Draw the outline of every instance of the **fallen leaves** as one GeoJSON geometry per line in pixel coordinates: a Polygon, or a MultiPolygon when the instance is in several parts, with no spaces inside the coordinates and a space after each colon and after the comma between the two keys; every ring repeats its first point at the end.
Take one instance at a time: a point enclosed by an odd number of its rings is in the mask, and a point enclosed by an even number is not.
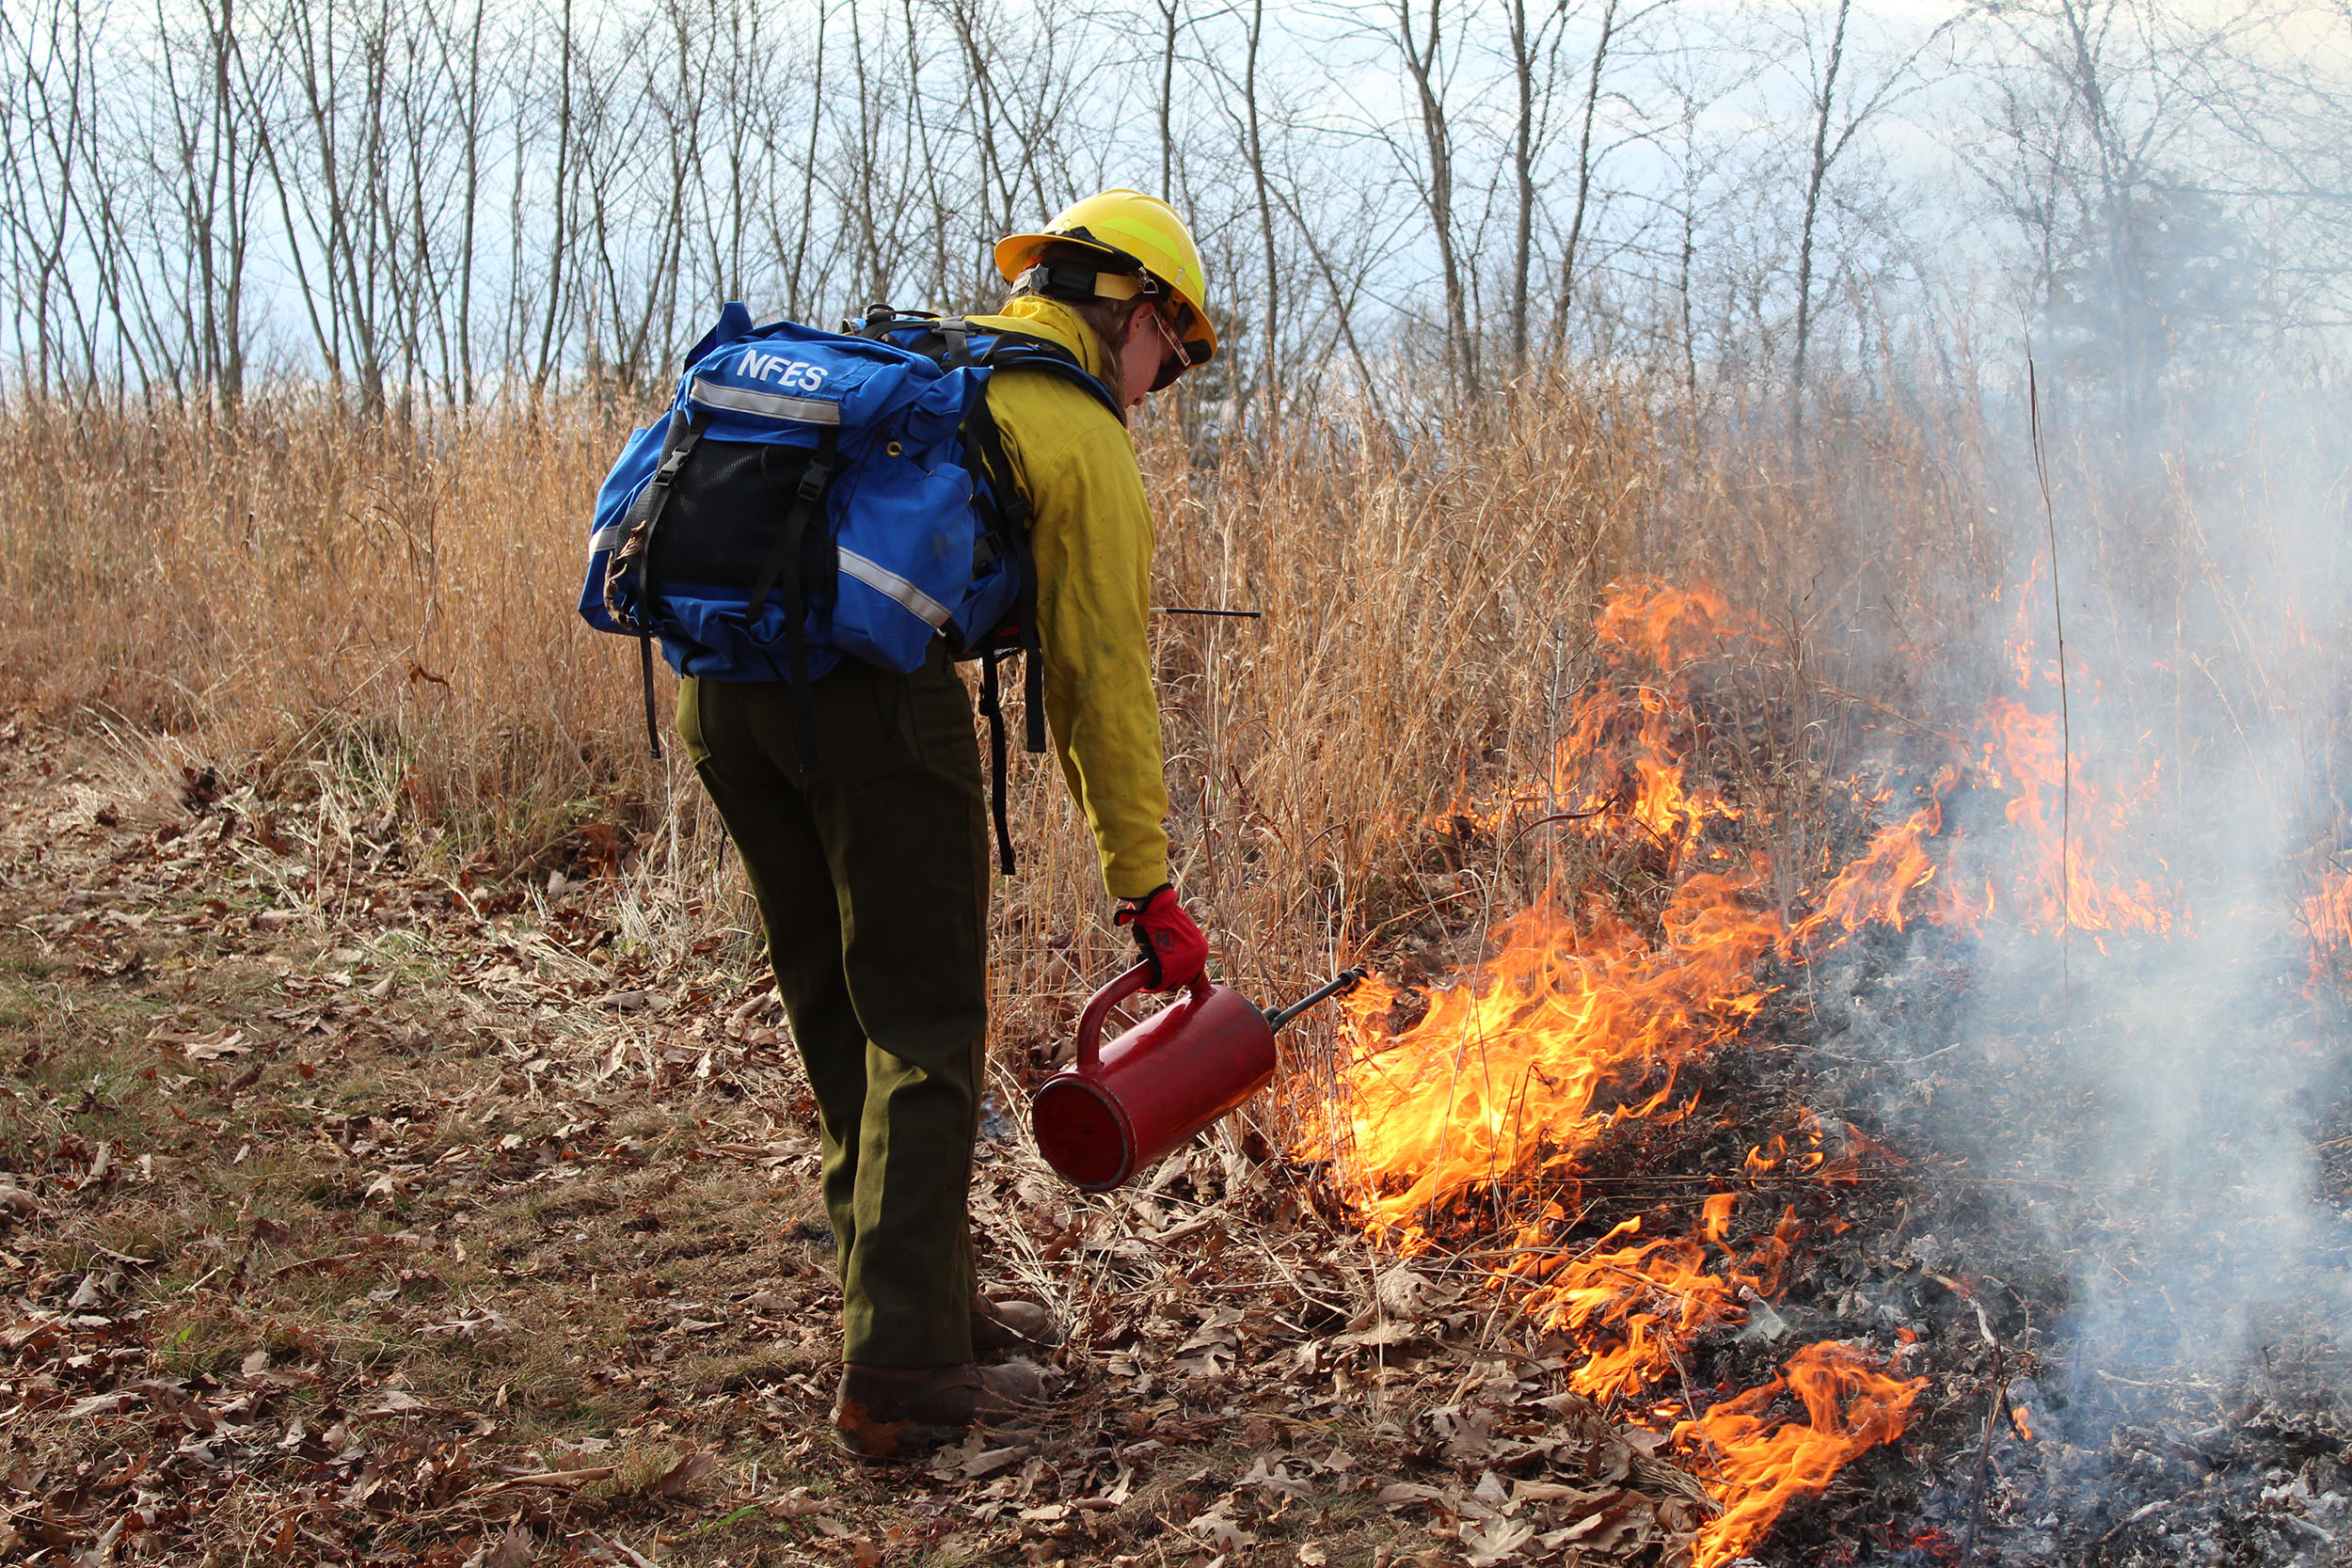
{"type": "Polygon", "coordinates": [[[611,1479],[616,1472],[616,1466],[601,1465],[561,1471],[547,1471],[513,1476],[485,1484],[477,1489],[477,1495],[484,1496],[519,1488],[533,1487],[572,1488],[590,1482],[611,1479]]]}
{"type": "MultiPolygon", "coordinates": [[[[787,1052],[773,990],[705,958],[623,951],[602,885],[549,881],[545,908],[475,878],[455,889],[343,860],[334,875],[291,828],[227,852],[186,834],[111,871],[101,899],[36,912],[40,935],[96,958],[121,933],[235,945],[253,966],[215,974],[166,952],[127,1032],[91,1040],[149,1074],[91,1113],[72,1099],[0,1191],[22,1301],[0,1330],[0,1371],[21,1436],[53,1466],[8,1496],[10,1529],[61,1551],[86,1551],[117,1521],[118,1555],[191,1560],[228,1536],[279,1561],[409,1561],[391,1544],[446,1543],[429,1567],[673,1560],[656,1543],[763,1532],[835,1561],[1119,1560],[1165,1528],[1203,1558],[1354,1561],[1364,1541],[1422,1530],[1455,1562],[1580,1550],[1590,1564],[1663,1553],[1706,1506],[1595,1413],[1542,1404],[1561,1377],[1489,1333],[1490,1307],[1437,1259],[1376,1259],[1312,1216],[1295,1172],[1213,1137],[1157,1168],[1139,1191],[1083,1198],[1050,1180],[1021,1147],[1001,1088],[973,1205],[1001,1316],[1026,1353],[989,1370],[1023,1414],[884,1479],[836,1466],[826,1432],[837,1306],[818,1209],[814,1107],[787,1052]],[[1347,1546],[1315,1532],[1327,1512],[1359,1521],[1347,1546]],[[175,1201],[202,1219],[146,1220],[175,1201]]],[[[129,990],[94,974],[65,978],[91,1006],[121,1005],[129,990]]]]}
{"type": "Polygon", "coordinates": [[[374,1406],[364,1414],[380,1417],[409,1414],[430,1410],[432,1406],[406,1389],[392,1388],[383,1391],[374,1406]]]}
{"type": "Polygon", "coordinates": [[[1533,1527],[1498,1516],[1484,1523],[1465,1523],[1460,1528],[1458,1538],[1467,1550],[1467,1560],[1470,1568],[1490,1568],[1518,1555],[1521,1547],[1535,1539],[1536,1532],[1533,1527]]]}
{"type": "Polygon", "coordinates": [[[667,1498],[684,1496],[705,1479],[723,1467],[724,1461],[719,1453],[705,1450],[687,1452],[644,1488],[646,1496],[667,1498]]]}
{"type": "Polygon", "coordinates": [[[415,1331],[425,1338],[445,1338],[472,1340],[511,1332],[514,1324],[493,1308],[472,1308],[456,1318],[440,1323],[421,1326],[415,1331]]]}
{"type": "Polygon", "coordinates": [[[930,1475],[943,1480],[978,1481],[1028,1458],[1033,1450],[1027,1444],[990,1448],[986,1429],[977,1429],[961,1443],[937,1449],[929,1466],[930,1475]]]}
{"type": "Polygon", "coordinates": [[[1242,1528],[1232,1514],[1234,1499],[1230,1494],[1207,1511],[1186,1521],[1184,1528],[1222,1551],[1230,1553],[1244,1552],[1255,1544],[1257,1538],[1242,1528]]]}

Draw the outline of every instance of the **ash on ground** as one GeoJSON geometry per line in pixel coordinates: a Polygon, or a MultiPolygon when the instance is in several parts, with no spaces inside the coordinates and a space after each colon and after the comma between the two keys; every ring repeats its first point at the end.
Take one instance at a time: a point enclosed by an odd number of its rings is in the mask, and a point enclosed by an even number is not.
{"type": "MultiPolygon", "coordinates": [[[[1874,1154],[1841,1199],[1813,1199],[1811,1264],[1771,1307],[1772,1337],[1864,1338],[1932,1378],[1902,1443],[1857,1461],[1822,1497],[1792,1506],[1762,1554],[1770,1562],[2323,1564],[2352,1561],[2352,1411],[2342,1391],[2352,1306],[2352,1057],[2325,1005],[2278,983],[2180,1001],[2176,953],[2116,940],[1996,954],[1976,939],[1932,931],[1872,932],[1836,962],[1795,973],[1749,1036],[1757,1047],[1720,1057],[1708,1098],[1750,1108],[1723,1132],[1741,1136],[1775,1102],[1830,1149],[1858,1134],[1874,1154]],[[1986,996],[2038,999],[1989,1017],[1986,996]]],[[[1769,1364],[1763,1333],[1704,1353],[1692,1375],[1735,1386],[1769,1364]]],[[[1663,1151],[1628,1147],[1613,1154],[1646,1166],[1663,1151]]]]}

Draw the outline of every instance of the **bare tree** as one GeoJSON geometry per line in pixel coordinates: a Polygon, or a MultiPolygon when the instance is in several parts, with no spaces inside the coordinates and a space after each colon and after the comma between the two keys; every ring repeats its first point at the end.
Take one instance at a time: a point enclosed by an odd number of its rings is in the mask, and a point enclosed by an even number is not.
{"type": "MultiPolygon", "coordinates": [[[[1996,28],[1985,69],[1996,90],[1995,142],[2002,154],[1978,166],[1994,200],[2027,238],[2042,318],[2079,386],[2109,384],[2123,400],[2123,428],[2143,430],[2162,371],[2201,322],[2234,317],[2244,307],[2245,272],[2225,263],[2254,249],[2219,174],[2229,126],[2265,114],[2223,86],[2220,75],[2259,16],[2250,6],[2195,15],[2148,0],[2040,0],[1986,13],[1996,28]]],[[[2273,226],[2282,214],[2272,190],[2249,192],[2273,226]]]]}
{"type": "MultiPolygon", "coordinates": [[[[550,270],[541,319],[538,347],[530,381],[534,393],[544,388],[555,364],[556,327],[564,296],[564,261],[570,248],[572,214],[576,203],[577,160],[574,144],[574,79],[577,53],[573,0],[562,0],[557,42],[559,60],[553,188],[555,195],[554,229],[547,247],[550,270]]],[[[518,244],[521,225],[516,223],[518,244]]]]}
{"type": "MultiPolygon", "coordinates": [[[[789,236],[790,261],[785,290],[786,309],[796,315],[806,312],[811,291],[808,270],[811,236],[815,226],[821,117],[812,111],[805,115],[808,143],[800,166],[798,221],[789,236]]],[[[828,31],[828,11],[820,2],[815,23],[810,104],[821,103],[825,97],[825,49],[828,31]]]]}
{"type": "Polygon", "coordinates": [[[1456,396],[1473,395],[1481,381],[1476,341],[1470,326],[1464,261],[1458,252],[1454,201],[1454,145],[1443,93],[1445,0],[1426,0],[1422,21],[1417,21],[1413,0],[1394,0],[1394,41],[1412,87],[1425,161],[1419,172],[1431,236],[1438,253],[1445,313],[1445,355],[1449,383],[1456,396]]]}
{"type": "Polygon", "coordinates": [[[802,316],[904,289],[964,309],[994,294],[989,242],[1095,187],[1156,182],[1194,222],[1231,355],[1187,384],[1186,404],[1215,422],[1286,420],[1335,378],[1367,388],[1383,417],[1422,418],[1527,367],[1547,313],[1593,355],[1645,356],[1692,400],[1781,398],[1799,422],[1822,368],[1904,312],[1957,333],[1995,274],[2033,295],[2042,334],[2146,389],[2178,358],[2183,336],[2246,320],[2320,336],[2341,313],[2352,245],[2351,66],[2291,44],[2352,0],[2229,0],[2218,9],[2144,0],[1984,0],[1936,34],[1840,0],[1757,0],[1762,8],[1671,8],[1667,0],[1326,0],[1308,6],[1154,0],[1072,9],[1024,0],[10,0],[0,15],[1,375],[8,386],[149,388],[235,407],[260,374],[318,375],[373,414],[541,393],[592,380],[644,391],[725,296],[802,316]],[[1919,138],[1879,135],[1931,80],[1919,138]],[[1969,45],[1972,73],[1943,75],[1937,38],[1969,45]],[[1889,158],[1942,208],[1905,211],[1889,158]],[[1977,198],[1953,194],[1951,160],[1982,175],[1977,198]]]}
{"type": "Polygon", "coordinates": [[[1831,164],[1844,148],[1860,122],[1851,122],[1834,147],[1830,135],[1852,0],[1835,0],[1835,18],[1824,59],[1814,87],[1810,106],[1813,112],[1811,157],[1808,162],[1797,261],[1796,325],[1792,361],[1791,426],[1802,420],[1811,319],[1814,245],[1822,189],[1831,164]]]}
{"type": "Polygon", "coordinates": [[[97,39],[79,4],[63,4],[0,15],[0,45],[7,47],[7,228],[10,260],[8,290],[20,353],[25,352],[27,334],[34,384],[46,393],[73,373],[68,367],[73,340],[85,313],[72,275],[73,242],[89,231],[89,210],[83,187],[92,179],[90,124],[96,103],[97,39]]]}
{"type": "Polygon", "coordinates": [[[1581,248],[1591,210],[1596,166],[1595,135],[1604,79],[1617,34],[1620,0],[1602,0],[1597,29],[1590,55],[1581,110],[1574,195],[1569,222],[1562,244],[1558,314],[1565,323],[1573,312],[1581,248]]]}
{"type": "Polygon", "coordinates": [[[1514,375],[1526,370],[1530,337],[1531,283],[1539,200],[1537,167],[1549,137],[1550,106],[1557,68],[1557,50],[1568,13],[1567,0],[1557,0],[1547,9],[1538,11],[1531,24],[1527,0],[1504,0],[1509,66],[1515,96],[1510,154],[1514,201],[1514,226],[1510,285],[1509,342],[1514,375]]]}
{"type": "Polygon", "coordinates": [[[1281,408],[1280,310],[1284,283],[1279,270],[1268,169],[1262,127],[1259,67],[1263,50],[1264,11],[1263,0],[1252,0],[1248,30],[1243,92],[1248,159],[1256,202],[1264,265],[1260,309],[1263,325],[1262,390],[1264,416],[1269,429],[1279,422],[1281,408]]]}
{"type": "Polygon", "coordinates": [[[244,317],[246,271],[250,250],[258,151],[233,86],[238,40],[234,0],[198,4],[189,29],[174,33],[157,17],[165,92],[162,107],[170,134],[155,150],[168,159],[157,169],[159,189],[168,192],[177,219],[174,247],[187,259],[187,274],[176,305],[185,318],[184,336],[192,347],[191,379],[226,410],[234,411],[243,398],[247,340],[244,317]]]}

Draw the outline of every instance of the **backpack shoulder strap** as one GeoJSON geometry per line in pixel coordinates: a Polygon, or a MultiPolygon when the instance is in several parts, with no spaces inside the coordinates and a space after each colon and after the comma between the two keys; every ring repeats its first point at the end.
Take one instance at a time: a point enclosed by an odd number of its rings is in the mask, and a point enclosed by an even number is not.
{"type": "MultiPolygon", "coordinates": [[[[1034,506],[1019,483],[984,387],[997,371],[1032,368],[1056,375],[1089,394],[1123,425],[1126,420],[1116,396],[1065,347],[1044,337],[1006,328],[975,328],[967,319],[875,306],[861,322],[845,322],[845,329],[928,356],[949,371],[969,368],[981,372],[963,420],[962,436],[980,483],[977,499],[998,547],[1013,557],[1018,591],[1009,616],[1024,657],[1025,745],[1031,753],[1047,750],[1041,649],[1037,625],[1038,581],[1029,527],[1034,506]]],[[[991,638],[977,651],[983,660],[980,706],[991,730],[992,815],[1003,873],[1014,873],[1007,807],[1008,773],[1003,713],[999,702],[998,660],[1009,646],[1001,638],[991,638]]]]}
{"type": "MultiPolygon", "coordinates": [[[[982,475],[981,497],[993,533],[1012,557],[1018,591],[1009,612],[1024,657],[1025,748],[1032,754],[1046,751],[1041,647],[1038,632],[1038,576],[1028,523],[1033,507],[1012,470],[998,424],[984,394],[974,401],[963,426],[964,440],[982,475]]],[[[1003,872],[1009,877],[1014,871],[1007,808],[1007,763],[1003,716],[998,700],[997,662],[1003,647],[992,639],[983,651],[982,709],[990,727],[992,775],[992,812],[1003,872]]]]}
{"type": "Polygon", "coordinates": [[[1049,372],[1088,392],[1123,425],[1126,415],[1110,389],[1100,378],[1085,370],[1073,354],[1062,345],[1044,337],[1003,328],[976,362],[992,370],[1038,369],[1049,372]]]}
{"type": "Polygon", "coordinates": [[[639,644],[644,718],[651,753],[657,760],[662,756],[656,714],[652,668],[655,580],[654,547],[657,531],[676,478],[691,455],[704,429],[704,420],[691,415],[684,406],[673,406],[659,465],[625,519],[628,531],[608,562],[604,589],[607,610],[616,623],[635,632],[639,644]],[[620,595],[623,583],[634,572],[637,610],[634,621],[626,610],[620,595]]]}
{"type": "MultiPolygon", "coordinates": [[[[1028,524],[1035,506],[1020,486],[1005,448],[1002,432],[984,392],[974,400],[963,425],[968,447],[976,453],[994,506],[997,528],[1016,560],[1021,589],[1013,612],[1024,655],[1025,747],[1033,753],[1046,751],[1041,653],[1037,624],[1037,575],[1028,524]]],[[[1106,385],[1084,369],[1068,348],[1041,338],[1010,330],[999,332],[976,361],[993,372],[1013,368],[1045,370],[1089,392],[1123,424],[1123,414],[1106,385]]]]}

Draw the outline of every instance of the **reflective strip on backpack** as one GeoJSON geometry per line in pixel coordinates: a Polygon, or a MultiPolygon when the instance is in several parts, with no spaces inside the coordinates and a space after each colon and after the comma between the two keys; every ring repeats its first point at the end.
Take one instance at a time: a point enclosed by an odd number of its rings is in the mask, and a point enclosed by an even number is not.
{"type": "Polygon", "coordinates": [[[843,421],[839,405],[830,402],[732,387],[698,377],[691,384],[689,394],[691,399],[714,408],[817,424],[838,425],[843,421]]]}
{"type": "Polygon", "coordinates": [[[926,594],[914,582],[864,556],[847,548],[838,548],[839,568],[848,575],[897,602],[935,629],[945,626],[951,616],[951,610],[926,594]]]}
{"type": "Polygon", "coordinates": [[[589,541],[589,549],[591,554],[611,549],[618,545],[627,534],[628,527],[628,518],[625,514],[622,517],[595,531],[589,541]]]}

